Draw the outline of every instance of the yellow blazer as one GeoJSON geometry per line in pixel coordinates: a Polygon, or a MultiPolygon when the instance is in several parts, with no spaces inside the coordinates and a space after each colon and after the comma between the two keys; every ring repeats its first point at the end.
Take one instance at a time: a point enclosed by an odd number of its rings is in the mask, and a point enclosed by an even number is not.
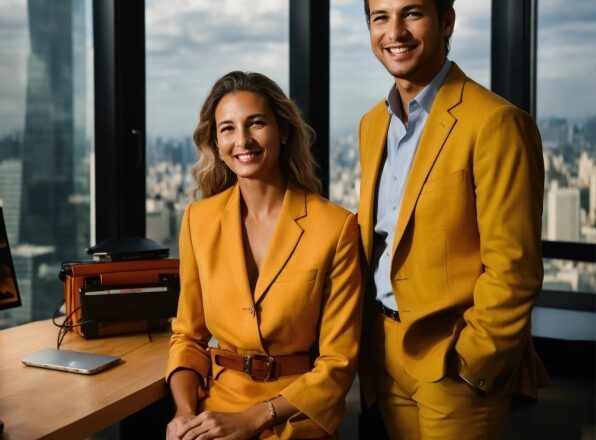
{"type": "Polygon", "coordinates": [[[344,409],[344,399],[356,373],[361,324],[362,296],[359,257],[359,238],[357,221],[354,215],[317,195],[306,193],[289,185],[286,191],[278,222],[254,291],[250,290],[245,261],[241,219],[241,194],[237,184],[218,195],[190,204],[185,211],[180,233],[180,269],[181,289],[177,317],[174,322],[167,377],[177,368],[191,368],[205,378],[209,377],[207,395],[201,402],[201,408],[219,411],[238,411],[278,395],[284,396],[301,411],[274,430],[280,438],[322,436],[335,433],[344,409]],[[212,335],[222,348],[242,354],[267,354],[273,356],[310,352],[314,361],[312,370],[302,375],[286,376],[270,382],[256,382],[239,372],[212,365],[207,348],[212,335]]]}
{"type": "MultiPolygon", "coordinates": [[[[531,334],[531,311],[542,282],[541,224],[544,172],[540,137],[536,125],[529,115],[471,80],[454,63],[437,95],[430,112],[409,173],[398,218],[392,252],[391,282],[401,315],[405,367],[412,377],[425,382],[438,381],[446,375],[449,361],[460,375],[482,390],[504,393],[522,393],[535,399],[537,386],[546,382],[546,373],[533,349],[531,334]]],[[[360,129],[361,197],[358,216],[366,261],[370,265],[373,246],[375,198],[390,117],[383,100],[362,118],[360,129]]],[[[367,400],[372,403],[374,396],[363,340],[362,382],[367,400]]],[[[373,313],[372,298],[365,297],[367,320],[373,313]]]]}

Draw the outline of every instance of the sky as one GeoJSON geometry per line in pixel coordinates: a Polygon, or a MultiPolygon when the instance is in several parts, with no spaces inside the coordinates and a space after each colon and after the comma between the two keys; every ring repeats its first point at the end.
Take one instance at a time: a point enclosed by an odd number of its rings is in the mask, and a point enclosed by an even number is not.
{"type": "MultiPolygon", "coordinates": [[[[197,122],[199,108],[210,87],[217,78],[231,70],[257,71],[268,75],[288,92],[288,2],[283,0],[170,0],[146,0],[147,124],[148,135],[170,137],[190,136],[197,122]]],[[[596,114],[596,82],[592,79],[596,68],[596,2],[592,0],[538,0],[538,118],[556,116],[576,118],[596,114]]],[[[386,94],[393,81],[371,53],[361,0],[331,0],[331,79],[330,114],[332,138],[356,132],[360,116],[386,94]]],[[[27,26],[26,0],[0,0],[0,137],[23,129],[27,57],[29,49],[27,26]]],[[[451,45],[450,58],[459,64],[469,76],[486,86],[490,86],[490,0],[455,0],[456,26],[451,45]]],[[[92,61],[92,41],[88,42],[88,59],[92,61]]]]}

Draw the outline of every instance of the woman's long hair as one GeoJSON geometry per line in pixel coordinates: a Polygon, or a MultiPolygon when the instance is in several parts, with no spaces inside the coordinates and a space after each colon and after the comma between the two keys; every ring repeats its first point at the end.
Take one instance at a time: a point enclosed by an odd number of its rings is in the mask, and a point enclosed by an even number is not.
{"type": "Polygon", "coordinates": [[[276,83],[264,75],[251,72],[232,71],[216,81],[201,108],[199,124],[194,132],[193,139],[199,152],[199,159],[192,169],[192,174],[196,182],[194,193],[202,192],[203,197],[209,197],[219,193],[233,185],[237,180],[236,176],[219,157],[215,119],[215,109],[222,98],[227,94],[238,91],[250,91],[265,98],[276,119],[279,128],[287,134],[287,142],[281,146],[279,158],[282,174],[288,182],[306,191],[320,194],[322,185],[316,174],[316,163],[310,150],[315,135],[313,130],[304,121],[296,104],[288,98],[276,83]]]}

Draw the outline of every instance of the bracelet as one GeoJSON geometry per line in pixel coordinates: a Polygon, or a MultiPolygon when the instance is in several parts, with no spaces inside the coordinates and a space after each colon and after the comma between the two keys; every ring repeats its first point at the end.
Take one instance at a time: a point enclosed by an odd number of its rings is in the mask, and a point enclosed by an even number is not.
{"type": "Polygon", "coordinates": [[[265,400],[264,402],[271,416],[271,419],[274,421],[277,416],[277,413],[273,404],[271,400],[265,400]]]}

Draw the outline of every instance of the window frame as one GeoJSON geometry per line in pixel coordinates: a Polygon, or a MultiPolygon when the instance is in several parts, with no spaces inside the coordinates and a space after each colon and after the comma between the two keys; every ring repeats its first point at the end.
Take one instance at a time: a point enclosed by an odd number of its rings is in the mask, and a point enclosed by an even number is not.
{"type": "MultiPolygon", "coordinates": [[[[93,11],[95,58],[95,146],[96,240],[133,235],[145,236],[146,227],[145,210],[145,132],[145,4],[145,0],[93,0],[93,11]]],[[[329,50],[330,31],[329,18],[330,0],[288,0],[290,8],[290,96],[298,102],[307,120],[318,133],[314,149],[324,187],[324,195],[328,196],[329,180],[329,50]]],[[[491,89],[535,117],[536,113],[536,66],[537,0],[493,0],[491,23],[491,89]]],[[[596,311],[596,295],[589,293],[543,290],[537,302],[539,306],[581,310],[596,311]]],[[[575,243],[542,240],[544,258],[563,259],[596,263],[596,243],[575,243]]]]}

